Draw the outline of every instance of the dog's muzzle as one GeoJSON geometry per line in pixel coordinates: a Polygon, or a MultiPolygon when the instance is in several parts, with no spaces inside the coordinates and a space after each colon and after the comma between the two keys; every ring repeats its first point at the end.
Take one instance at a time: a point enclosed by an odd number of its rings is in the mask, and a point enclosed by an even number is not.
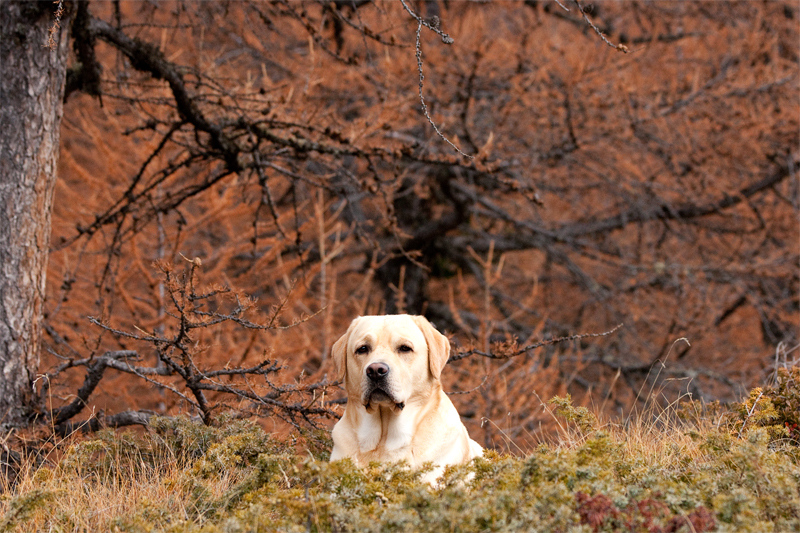
{"type": "Polygon", "coordinates": [[[368,409],[383,404],[389,404],[392,408],[402,410],[405,406],[404,402],[399,402],[394,398],[388,381],[390,373],[390,367],[385,363],[379,362],[369,364],[365,370],[367,379],[366,388],[364,396],[364,404],[368,409]]]}

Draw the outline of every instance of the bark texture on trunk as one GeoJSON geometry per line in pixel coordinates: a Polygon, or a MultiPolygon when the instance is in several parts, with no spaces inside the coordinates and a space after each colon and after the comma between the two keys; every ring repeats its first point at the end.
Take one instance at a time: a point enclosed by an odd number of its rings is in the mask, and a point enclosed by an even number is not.
{"type": "Polygon", "coordinates": [[[54,35],[55,45],[53,49],[47,47],[49,30],[53,23],[56,6],[53,2],[19,2],[0,0],[0,270],[0,412],[0,426],[24,426],[33,412],[33,386],[38,366],[42,308],[45,295],[45,281],[50,235],[50,216],[59,150],[59,134],[62,115],[67,52],[67,23],[62,19],[62,28],[54,35]]]}

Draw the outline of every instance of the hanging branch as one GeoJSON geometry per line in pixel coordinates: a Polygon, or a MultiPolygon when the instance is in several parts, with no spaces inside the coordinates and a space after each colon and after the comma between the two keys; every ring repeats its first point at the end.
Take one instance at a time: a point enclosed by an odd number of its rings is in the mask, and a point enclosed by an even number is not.
{"type": "Polygon", "coordinates": [[[461,150],[443,134],[433,120],[429,113],[428,108],[423,95],[424,80],[421,41],[421,31],[423,26],[437,34],[442,38],[442,42],[446,44],[453,44],[454,40],[450,36],[439,29],[439,21],[438,17],[433,17],[431,22],[426,21],[418,15],[406,4],[405,0],[400,0],[405,9],[418,23],[416,34],[415,46],[417,63],[419,78],[419,95],[422,109],[425,116],[439,137],[445,141],[461,155],[470,159],[474,159],[474,157],[465,153],[461,150]]]}
{"type": "MultiPolygon", "coordinates": [[[[624,53],[628,53],[629,51],[628,47],[622,44],[616,45],[609,41],[599,28],[594,24],[588,16],[585,9],[581,4],[579,0],[573,0],[577,6],[582,16],[586,22],[605,43],[609,46],[619,51],[624,53]]],[[[559,2],[559,4],[566,9],[563,5],[559,2]]]]}

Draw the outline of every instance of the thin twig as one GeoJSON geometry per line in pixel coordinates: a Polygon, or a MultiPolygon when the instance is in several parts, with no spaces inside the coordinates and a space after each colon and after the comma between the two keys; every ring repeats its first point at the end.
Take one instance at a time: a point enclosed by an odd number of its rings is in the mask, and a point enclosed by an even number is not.
{"type": "Polygon", "coordinates": [[[606,37],[601,31],[591,20],[586,13],[584,8],[581,4],[579,0],[573,0],[577,6],[581,14],[586,22],[605,43],[609,46],[619,51],[624,53],[628,53],[629,51],[628,47],[622,44],[616,45],[609,41],[606,37]]]}
{"type": "Polygon", "coordinates": [[[753,403],[752,407],[749,410],[738,433],[737,438],[741,439],[743,432],[748,421],[752,416],[758,402],[763,395],[763,391],[761,391],[753,403]]]}
{"type": "Polygon", "coordinates": [[[48,31],[48,40],[45,46],[54,51],[58,46],[55,39],[56,34],[58,33],[61,27],[61,22],[64,12],[64,4],[63,0],[58,0],[53,22],[48,31]]]}
{"type": "Polygon", "coordinates": [[[594,333],[578,334],[562,337],[541,341],[524,347],[508,354],[497,354],[490,352],[478,350],[470,350],[463,352],[459,352],[453,355],[448,359],[448,363],[460,360],[474,355],[478,355],[492,359],[507,359],[518,356],[531,351],[539,347],[551,345],[563,342],[588,338],[593,338],[607,336],[615,332],[623,326],[623,324],[619,324],[612,329],[602,333],[594,333]]]}
{"type": "Polygon", "coordinates": [[[485,374],[480,384],[473,388],[468,390],[462,391],[454,391],[446,392],[447,395],[459,395],[468,394],[473,392],[479,389],[484,386],[488,379],[489,375],[485,374]]]}
{"type": "Polygon", "coordinates": [[[407,12],[417,21],[418,25],[416,32],[415,48],[419,78],[419,96],[422,109],[425,116],[437,135],[445,141],[461,155],[470,159],[474,159],[474,157],[465,153],[460,149],[442,133],[430,115],[423,93],[424,81],[421,41],[421,31],[423,26],[437,34],[442,38],[442,42],[446,44],[453,44],[454,40],[450,36],[439,29],[439,21],[438,17],[433,17],[433,23],[426,21],[418,15],[408,6],[404,0],[399,0],[407,12]]]}

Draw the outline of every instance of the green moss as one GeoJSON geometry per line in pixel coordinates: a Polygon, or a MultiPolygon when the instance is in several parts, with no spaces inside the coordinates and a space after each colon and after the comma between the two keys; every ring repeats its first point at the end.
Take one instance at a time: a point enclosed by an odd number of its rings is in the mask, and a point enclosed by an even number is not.
{"type": "Polygon", "coordinates": [[[36,511],[42,508],[58,496],[55,492],[37,488],[25,493],[14,496],[8,503],[5,513],[0,523],[0,531],[5,532],[10,531],[14,531],[20,524],[24,524],[27,519],[36,511]]]}
{"type": "Polygon", "coordinates": [[[593,417],[559,398],[558,410],[574,424],[574,440],[555,445],[541,445],[525,458],[489,452],[469,464],[447,468],[438,487],[432,488],[419,480],[420,474],[400,464],[373,464],[358,469],[348,460],[326,463],[324,450],[308,453],[307,438],[320,443],[319,436],[302,436],[284,442],[272,438],[254,423],[232,419],[212,428],[185,419],[156,421],[151,432],[143,435],[105,432],[71,447],[58,463],[34,472],[3,504],[4,528],[8,531],[76,531],[91,523],[89,530],[186,533],[216,532],[327,531],[585,531],[800,531],[800,475],[796,447],[785,439],[776,441],[768,428],[756,423],[739,438],[735,425],[712,425],[684,420],[664,429],[652,429],[652,442],[639,434],[640,448],[631,444],[629,430],[610,426],[599,430],[593,417]],[[137,495],[132,510],[113,512],[101,521],[90,517],[119,505],[91,495],[93,490],[121,490],[139,480],[149,482],[153,492],[137,495]],[[86,494],[87,515],[77,516],[67,495],[86,494]]]}

